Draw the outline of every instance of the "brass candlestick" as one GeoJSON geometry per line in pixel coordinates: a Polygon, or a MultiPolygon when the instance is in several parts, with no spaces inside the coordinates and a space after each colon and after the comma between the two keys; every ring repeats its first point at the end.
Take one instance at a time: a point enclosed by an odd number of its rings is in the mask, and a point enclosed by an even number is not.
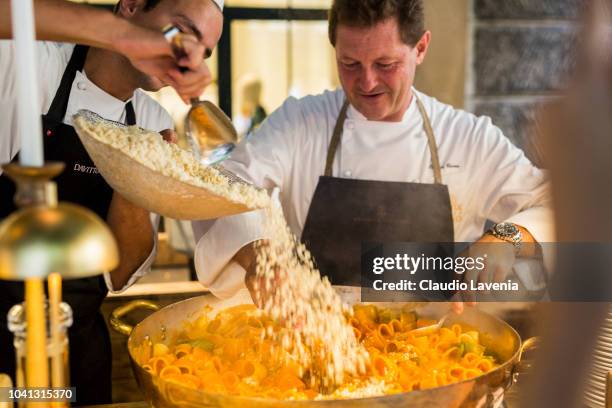
{"type": "MultiPolygon", "coordinates": [[[[88,210],[72,204],[57,202],[56,184],[50,180],[60,173],[65,165],[61,163],[48,163],[41,167],[28,167],[10,163],[2,168],[14,180],[17,186],[15,201],[20,208],[0,223],[0,279],[23,280],[26,285],[26,318],[27,322],[25,383],[17,386],[36,387],[49,387],[49,363],[47,355],[47,331],[42,280],[52,273],[58,273],[65,278],[78,278],[96,275],[116,267],[119,259],[117,246],[111,231],[99,217],[88,210]]],[[[58,305],[49,305],[50,309],[57,310],[58,305]]],[[[50,327],[50,333],[57,333],[56,328],[50,327]]],[[[56,295],[52,301],[58,302],[56,295]]]]}

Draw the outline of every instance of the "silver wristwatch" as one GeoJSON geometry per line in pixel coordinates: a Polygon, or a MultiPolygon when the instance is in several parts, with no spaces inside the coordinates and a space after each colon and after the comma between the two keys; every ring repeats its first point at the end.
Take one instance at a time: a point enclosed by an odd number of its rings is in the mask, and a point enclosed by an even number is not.
{"type": "Polygon", "coordinates": [[[488,232],[497,238],[502,240],[513,244],[517,254],[520,250],[521,246],[523,237],[521,232],[517,225],[507,222],[502,222],[504,223],[495,224],[488,232]]]}

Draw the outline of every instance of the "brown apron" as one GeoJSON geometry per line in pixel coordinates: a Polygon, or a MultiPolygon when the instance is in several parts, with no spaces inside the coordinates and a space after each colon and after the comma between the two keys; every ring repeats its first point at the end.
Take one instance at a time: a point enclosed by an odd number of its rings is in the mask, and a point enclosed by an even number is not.
{"type": "Polygon", "coordinates": [[[362,242],[412,242],[425,243],[454,241],[454,235],[451,205],[448,187],[442,183],[441,170],[436,142],[429,118],[420,100],[415,94],[416,102],[424,123],[424,130],[427,136],[435,184],[346,179],[332,176],[332,166],[337,148],[340,143],[349,103],[345,102],[340,112],[328,150],[325,173],[319,180],[309,210],[302,234],[302,240],[310,250],[322,275],[327,276],[334,285],[360,286],[361,248],[362,242]]]}

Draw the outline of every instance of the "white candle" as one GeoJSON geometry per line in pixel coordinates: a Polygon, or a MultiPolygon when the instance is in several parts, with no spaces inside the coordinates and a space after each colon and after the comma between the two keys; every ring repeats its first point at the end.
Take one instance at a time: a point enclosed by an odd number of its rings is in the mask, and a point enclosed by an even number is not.
{"type": "Polygon", "coordinates": [[[17,106],[18,110],[18,130],[21,141],[20,164],[24,166],[43,166],[43,149],[41,115],[39,104],[38,80],[36,66],[37,60],[35,50],[35,32],[33,6],[32,0],[12,0],[11,5],[13,39],[15,40],[15,51],[16,57],[15,64],[18,94],[17,106]]]}

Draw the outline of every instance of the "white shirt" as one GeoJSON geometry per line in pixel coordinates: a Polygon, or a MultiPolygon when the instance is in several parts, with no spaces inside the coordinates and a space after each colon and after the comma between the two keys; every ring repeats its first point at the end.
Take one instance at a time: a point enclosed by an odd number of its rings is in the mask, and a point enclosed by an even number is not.
{"type": "MultiPolygon", "coordinates": [[[[17,89],[15,68],[14,42],[6,40],[0,42],[0,94],[0,164],[10,162],[20,150],[21,142],[18,131],[17,116],[17,89]]],[[[97,113],[107,119],[125,123],[125,104],[129,101],[122,101],[105,92],[88,79],[84,72],[77,72],[72,86],[66,113],[63,123],[72,125],[72,116],[82,109],[87,109],[97,113]]],[[[37,42],[36,45],[40,103],[40,114],[47,114],[62,77],[75,45],[49,42],[37,42]]],[[[143,91],[137,90],[131,99],[135,111],[137,126],[158,132],[164,130],[174,128],[172,119],[163,108],[143,91]]],[[[151,217],[154,233],[154,247],[148,258],[132,276],[124,287],[117,291],[114,290],[108,272],[104,277],[110,292],[120,292],[132,284],[149,270],[155,258],[157,250],[157,228],[160,217],[152,213],[151,217]]]]}
{"type": "MultiPolygon", "coordinates": [[[[479,118],[469,113],[455,109],[415,90],[430,118],[438,146],[443,182],[448,185],[452,204],[455,238],[456,242],[471,242],[481,238],[486,220],[513,222],[527,228],[538,242],[551,242],[553,235],[551,211],[548,207],[548,187],[544,173],[532,165],[521,150],[513,145],[487,117],[479,118]]],[[[242,142],[224,164],[227,169],[266,189],[280,188],[280,199],[287,222],[295,235],[300,237],[319,177],[324,171],[328,147],[345,95],[339,90],[297,100],[291,97],[262,124],[252,137],[242,142]]],[[[430,154],[421,116],[414,97],[401,122],[383,122],[369,121],[351,106],[344,124],[342,141],[334,158],[333,177],[404,182],[433,183],[430,154]]],[[[219,297],[229,297],[244,286],[244,269],[230,259],[246,243],[262,238],[261,221],[262,212],[258,211],[207,222],[193,222],[196,245],[195,262],[199,280],[219,297]]]]}

